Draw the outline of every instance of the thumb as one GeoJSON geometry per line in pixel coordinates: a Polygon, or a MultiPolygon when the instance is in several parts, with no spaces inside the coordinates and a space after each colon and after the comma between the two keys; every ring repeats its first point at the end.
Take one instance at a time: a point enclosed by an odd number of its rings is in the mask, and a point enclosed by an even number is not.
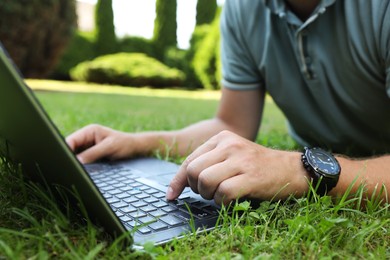
{"type": "Polygon", "coordinates": [[[187,175],[185,170],[187,168],[182,165],[179,169],[178,173],[175,175],[171,181],[167,191],[166,198],[168,200],[173,200],[177,198],[182,192],[187,185],[188,187],[187,175]]]}

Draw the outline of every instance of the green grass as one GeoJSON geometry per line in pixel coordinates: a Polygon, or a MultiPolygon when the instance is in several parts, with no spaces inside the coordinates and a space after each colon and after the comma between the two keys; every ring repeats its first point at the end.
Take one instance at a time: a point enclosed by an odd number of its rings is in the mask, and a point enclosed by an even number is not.
{"type": "MultiPolygon", "coordinates": [[[[29,182],[23,176],[18,168],[0,160],[0,258],[15,259],[47,259],[51,258],[70,259],[112,259],[135,258],[180,259],[294,259],[298,258],[313,259],[390,259],[390,220],[389,205],[379,205],[376,200],[372,199],[365,210],[357,210],[361,197],[349,198],[345,197],[336,202],[331,201],[329,197],[293,199],[283,202],[262,202],[259,207],[255,207],[246,202],[236,205],[232,215],[223,214],[221,218],[222,227],[206,234],[191,235],[163,246],[148,245],[144,252],[134,251],[123,247],[122,240],[109,237],[102,229],[88,221],[82,211],[72,207],[63,199],[63,205],[59,206],[48,189],[29,182]]],[[[218,93],[169,90],[129,89],[114,87],[111,94],[107,94],[107,88],[103,86],[72,85],[54,82],[31,81],[30,84],[37,88],[49,84],[59,90],[65,87],[73,92],[61,92],[37,91],[37,95],[64,136],[89,123],[99,123],[125,131],[136,131],[179,128],[214,115],[218,102],[218,93]]],[[[260,136],[257,141],[268,146],[284,149],[297,149],[296,145],[287,134],[284,117],[268,98],[260,136]]]]}

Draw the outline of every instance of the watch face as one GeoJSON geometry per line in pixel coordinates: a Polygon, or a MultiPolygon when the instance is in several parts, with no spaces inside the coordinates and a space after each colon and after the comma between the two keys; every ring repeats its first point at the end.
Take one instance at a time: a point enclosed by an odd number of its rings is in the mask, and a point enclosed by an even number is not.
{"type": "Polygon", "coordinates": [[[308,161],[316,171],[323,173],[327,175],[338,175],[340,170],[339,164],[338,163],[334,157],[330,154],[320,149],[315,148],[310,150],[307,157],[308,161]]]}

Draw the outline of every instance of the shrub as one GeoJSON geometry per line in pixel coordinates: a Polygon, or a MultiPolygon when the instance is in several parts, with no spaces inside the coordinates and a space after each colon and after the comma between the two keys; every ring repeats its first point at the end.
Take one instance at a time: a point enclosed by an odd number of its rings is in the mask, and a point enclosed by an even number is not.
{"type": "Polygon", "coordinates": [[[159,59],[162,59],[165,52],[168,47],[177,46],[177,34],[176,36],[177,26],[176,16],[177,10],[177,0],[156,0],[156,17],[154,23],[153,41],[156,49],[156,54],[159,59]]]}
{"type": "Polygon", "coordinates": [[[94,34],[92,33],[81,32],[77,32],[73,37],[65,51],[56,68],[50,77],[57,79],[66,80],[70,80],[70,70],[78,64],[84,61],[94,59],[96,56],[94,49],[94,34]]]}
{"type": "Polygon", "coordinates": [[[99,55],[108,54],[116,52],[117,48],[117,44],[115,32],[114,19],[114,15],[112,5],[112,0],[98,0],[96,5],[95,12],[95,17],[96,39],[96,53],[99,55]]]}
{"type": "Polygon", "coordinates": [[[214,20],[217,10],[217,1],[215,0],[197,0],[196,11],[196,25],[208,24],[212,22],[214,20]]]}
{"type": "Polygon", "coordinates": [[[209,89],[220,89],[220,84],[221,74],[220,67],[221,69],[219,53],[220,49],[220,45],[219,16],[217,16],[210,28],[209,32],[199,44],[196,48],[196,51],[193,60],[193,67],[196,75],[201,82],[204,88],[209,89]]]}
{"type": "Polygon", "coordinates": [[[182,85],[185,79],[184,74],[179,70],[170,68],[166,66],[158,61],[143,54],[137,53],[116,53],[118,54],[107,55],[99,57],[92,61],[83,62],[71,70],[71,77],[75,80],[99,83],[116,84],[127,86],[151,86],[155,87],[178,86],[182,85]]]}
{"type": "Polygon", "coordinates": [[[47,76],[54,68],[64,50],[76,27],[76,23],[75,0],[1,0],[0,9],[0,38],[6,48],[24,76],[39,78],[47,76]]]}
{"type": "Polygon", "coordinates": [[[143,53],[147,55],[148,56],[154,57],[155,52],[154,51],[153,44],[151,40],[142,37],[132,36],[127,36],[119,40],[119,51],[121,52],[136,53],[143,53]]]}
{"type": "Polygon", "coordinates": [[[196,26],[190,40],[190,47],[187,51],[185,56],[184,63],[183,71],[185,72],[186,76],[186,86],[187,86],[191,88],[203,88],[202,84],[199,79],[194,70],[193,61],[195,54],[199,49],[199,47],[204,38],[207,36],[210,30],[211,26],[209,25],[203,24],[205,25],[196,26]]]}

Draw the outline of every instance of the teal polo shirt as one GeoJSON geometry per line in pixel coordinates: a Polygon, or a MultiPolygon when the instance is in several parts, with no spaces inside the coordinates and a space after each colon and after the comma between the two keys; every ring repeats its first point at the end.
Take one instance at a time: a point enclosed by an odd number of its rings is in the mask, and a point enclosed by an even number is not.
{"type": "Polygon", "coordinates": [[[222,83],[225,88],[236,90],[248,90],[260,88],[269,93],[288,119],[291,135],[302,145],[318,146],[345,154],[363,156],[390,152],[390,0],[323,0],[309,18],[303,22],[288,8],[283,0],[226,0],[221,19],[222,49],[221,53],[223,78],[222,83]]]}

